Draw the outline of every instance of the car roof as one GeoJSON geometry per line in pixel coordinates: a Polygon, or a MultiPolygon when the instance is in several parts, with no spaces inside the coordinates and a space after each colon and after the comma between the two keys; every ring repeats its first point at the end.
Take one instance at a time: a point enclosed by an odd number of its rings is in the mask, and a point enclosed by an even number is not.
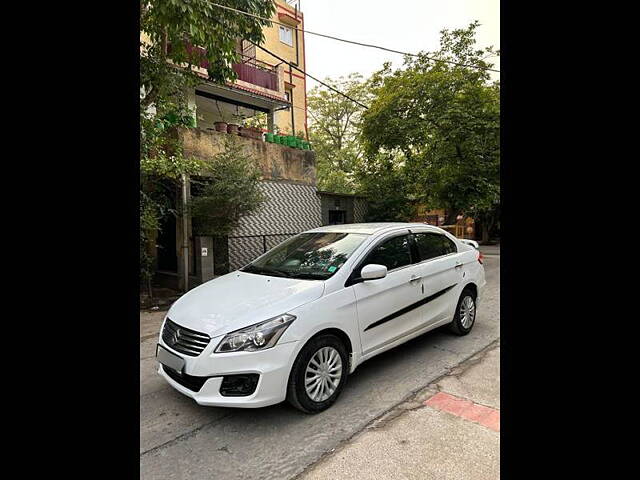
{"type": "Polygon", "coordinates": [[[380,222],[376,223],[357,223],[349,224],[331,225],[320,227],[310,230],[304,233],[317,232],[329,232],[352,233],[366,234],[369,235],[382,233],[393,230],[403,228],[422,228],[432,226],[425,223],[414,223],[392,222],[380,222]]]}

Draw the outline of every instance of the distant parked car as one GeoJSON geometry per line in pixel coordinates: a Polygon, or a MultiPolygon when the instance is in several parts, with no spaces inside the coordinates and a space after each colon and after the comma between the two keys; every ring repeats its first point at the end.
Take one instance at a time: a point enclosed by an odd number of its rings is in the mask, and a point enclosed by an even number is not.
{"type": "Polygon", "coordinates": [[[212,280],[188,292],[172,305],[162,325],[157,349],[158,371],[172,387],[203,405],[234,407],[260,407],[288,400],[293,406],[307,413],[320,412],[334,403],[344,387],[348,376],[363,362],[439,326],[448,324],[453,333],[464,336],[471,331],[485,284],[485,275],[479,251],[437,227],[420,224],[394,223],[371,223],[327,226],[304,232],[282,243],[239,270],[212,280]]]}

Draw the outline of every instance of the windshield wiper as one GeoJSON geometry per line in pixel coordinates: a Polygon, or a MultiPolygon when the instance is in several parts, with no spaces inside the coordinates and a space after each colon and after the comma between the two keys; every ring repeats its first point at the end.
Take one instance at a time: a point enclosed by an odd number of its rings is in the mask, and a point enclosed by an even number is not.
{"type": "Polygon", "coordinates": [[[263,274],[263,275],[268,274],[275,276],[284,277],[291,277],[291,275],[287,272],[266,267],[260,267],[250,264],[242,269],[242,270],[250,273],[263,274]]]}
{"type": "Polygon", "coordinates": [[[292,272],[292,277],[294,278],[303,279],[324,280],[328,278],[329,276],[325,274],[320,273],[306,272],[292,272]]]}

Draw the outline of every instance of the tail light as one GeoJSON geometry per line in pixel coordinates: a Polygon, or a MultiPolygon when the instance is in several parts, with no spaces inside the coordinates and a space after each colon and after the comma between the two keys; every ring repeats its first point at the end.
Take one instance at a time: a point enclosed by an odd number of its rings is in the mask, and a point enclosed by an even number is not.
{"type": "Polygon", "coordinates": [[[478,251],[478,262],[481,264],[483,264],[484,257],[482,253],[483,252],[478,251]]]}

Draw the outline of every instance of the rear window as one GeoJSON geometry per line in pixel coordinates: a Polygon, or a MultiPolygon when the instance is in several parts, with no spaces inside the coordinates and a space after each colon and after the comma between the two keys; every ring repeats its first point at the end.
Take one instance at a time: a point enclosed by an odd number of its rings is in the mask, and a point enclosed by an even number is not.
{"type": "Polygon", "coordinates": [[[422,261],[457,252],[457,249],[454,242],[442,234],[430,233],[418,233],[414,234],[414,237],[421,261],[422,261]]]}
{"type": "Polygon", "coordinates": [[[441,239],[442,247],[443,254],[448,254],[455,253],[457,252],[457,248],[454,242],[444,235],[438,235],[441,239]]]}

